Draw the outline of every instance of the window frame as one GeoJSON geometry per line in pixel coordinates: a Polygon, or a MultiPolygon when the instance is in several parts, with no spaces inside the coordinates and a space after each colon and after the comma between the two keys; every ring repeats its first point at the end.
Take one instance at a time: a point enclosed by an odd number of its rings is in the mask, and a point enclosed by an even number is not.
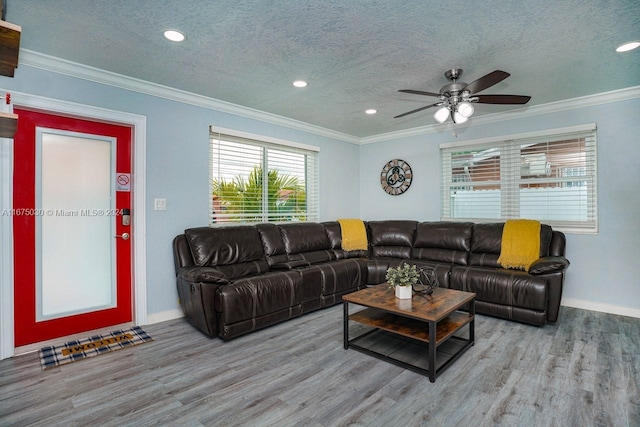
{"type": "MultiPolygon", "coordinates": [[[[585,189],[587,202],[585,207],[586,219],[553,219],[553,213],[545,218],[528,217],[550,225],[560,231],[578,234],[598,234],[597,153],[597,128],[595,123],[583,125],[510,135],[440,144],[441,186],[441,221],[499,222],[519,217],[521,200],[523,202],[523,190],[533,183],[533,187],[549,188],[553,187],[578,188],[581,182],[586,181],[585,189]],[[552,154],[556,148],[555,144],[562,148],[565,143],[568,148],[571,140],[584,138],[584,152],[578,152],[586,156],[586,175],[578,176],[564,174],[561,164],[556,167],[561,177],[555,177],[548,173],[541,177],[522,176],[522,162],[533,156],[524,147],[547,142],[547,151],[552,154]],[[499,216],[495,218],[481,211],[478,216],[458,217],[453,213],[452,192],[471,189],[475,186],[499,186],[499,216]],[[466,150],[470,151],[477,150],[495,151],[500,173],[499,179],[494,181],[457,181],[456,174],[455,153],[466,150]]],[[[537,208],[557,208],[562,206],[542,202],[537,208]]],[[[532,206],[527,198],[527,207],[532,206]]]]}
{"type": "MultiPolygon", "coordinates": [[[[247,225],[265,222],[280,223],[290,221],[274,219],[272,214],[268,213],[268,198],[262,197],[262,205],[259,212],[256,212],[254,216],[260,216],[259,220],[250,220],[222,218],[214,212],[213,191],[213,183],[215,178],[220,178],[220,174],[215,172],[214,157],[215,144],[226,137],[235,144],[245,144],[252,147],[259,147],[263,154],[270,152],[281,154],[285,152],[304,156],[304,164],[301,169],[304,173],[306,210],[298,215],[305,217],[304,221],[319,221],[319,147],[247,132],[215,126],[210,126],[209,133],[209,174],[208,196],[209,224],[214,227],[221,226],[247,225]]],[[[268,156],[261,156],[258,166],[263,172],[263,183],[262,194],[266,193],[268,179],[264,179],[269,173],[268,156]]],[[[244,212],[239,215],[251,215],[244,212]]]]}

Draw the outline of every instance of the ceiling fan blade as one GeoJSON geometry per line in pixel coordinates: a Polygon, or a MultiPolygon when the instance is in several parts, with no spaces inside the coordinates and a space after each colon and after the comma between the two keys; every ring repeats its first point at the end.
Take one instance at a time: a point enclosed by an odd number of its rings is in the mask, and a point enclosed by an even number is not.
{"type": "Polygon", "coordinates": [[[430,96],[435,97],[440,97],[440,95],[435,93],[422,91],[406,89],[404,90],[399,90],[399,92],[415,94],[422,95],[430,96]]]}
{"type": "Polygon", "coordinates": [[[436,106],[442,105],[442,102],[439,102],[434,104],[423,107],[404,113],[397,116],[394,116],[394,118],[398,118],[406,116],[423,110],[436,106]]]}
{"type": "Polygon", "coordinates": [[[500,82],[510,76],[510,74],[504,71],[496,70],[474,81],[466,86],[463,90],[469,91],[472,95],[488,88],[500,82]]]}
{"type": "Polygon", "coordinates": [[[473,101],[479,103],[492,104],[526,104],[531,98],[530,96],[512,95],[477,95],[473,97],[478,99],[473,101]]]}

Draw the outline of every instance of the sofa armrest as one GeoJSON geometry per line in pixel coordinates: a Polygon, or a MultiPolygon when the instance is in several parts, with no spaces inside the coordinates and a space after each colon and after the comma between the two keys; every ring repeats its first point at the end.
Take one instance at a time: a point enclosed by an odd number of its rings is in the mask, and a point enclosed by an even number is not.
{"type": "Polygon", "coordinates": [[[294,261],[279,262],[271,265],[270,268],[276,270],[291,270],[295,268],[306,267],[311,266],[310,262],[303,260],[296,260],[294,261]]]}
{"type": "Polygon", "coordinates": [[[543,257],[533,262],[529,268],[528,273],[534,275],[540,275],[550,273],[561,272],[567,269],[570,263],[565,257],[555,256],[549,256],[547,257],[543,257]]]}
{"type": "Polygon", "coordinates": [[[189,282],[196,283],[201,282],[221,284],[228,284],[229,281],[224,273],[217,269],[212,267],[188,266],[179,269],[177,274],[178,278],[189,282]]]}
{"type": "Polygon", "coordinates": [[[179,268],[177,279],[177,287],[180,304],[187,319],[202,331],[211,337],[216,337],[218,332],[217,321],[217,315],[215,311],[215,300],[218,289],[229,282],[225,279],[221,278],[222,273],[211,267],[192,267],[179,268]]]}

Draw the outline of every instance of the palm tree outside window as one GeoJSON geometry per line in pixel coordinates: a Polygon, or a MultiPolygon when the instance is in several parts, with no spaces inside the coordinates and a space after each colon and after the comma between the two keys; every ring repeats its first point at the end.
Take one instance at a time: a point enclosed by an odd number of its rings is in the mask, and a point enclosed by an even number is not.
{"type": "Polygon", "coordinates": [[[212,132],[210,140],[210,215],[212,224],[302,221],[317,221],[318,188],[317,151],[250,138],[212,132]]]}

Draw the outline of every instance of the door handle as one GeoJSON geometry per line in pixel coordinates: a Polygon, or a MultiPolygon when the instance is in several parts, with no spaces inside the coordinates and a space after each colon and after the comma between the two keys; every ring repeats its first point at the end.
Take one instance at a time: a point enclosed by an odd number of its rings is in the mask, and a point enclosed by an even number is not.
{"type": "Polygon", "coordinates": [[[129,233],[124,233],[121,235],[117,235],[114,237],[118,238],[122,238],[124,240],[128,240],[130,236],[129,233]]]}

